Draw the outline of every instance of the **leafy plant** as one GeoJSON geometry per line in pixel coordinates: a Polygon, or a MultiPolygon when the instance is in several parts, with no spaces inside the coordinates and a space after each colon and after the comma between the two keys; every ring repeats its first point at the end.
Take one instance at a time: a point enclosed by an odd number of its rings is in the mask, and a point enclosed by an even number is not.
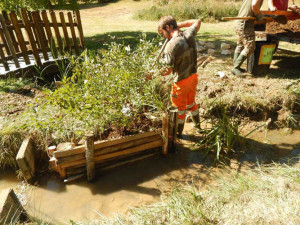
{"type": "Polygon", "coordinates": [[[227,109],[224,105],[221,109],[220,114],[214,118],[210,118],[208,122],[211,126],[211,128],[204,130],[204,134],[203,137],[199,143],[201,149],[204,148],[207,154],[211,153],[215,156],[214,162],[222,162],[222,160],[227,158],[227,156],[230,152],[234,152],[234,146],[240,139],[240,135],[238,127],[238,121],[228,115],[227,109]]]}

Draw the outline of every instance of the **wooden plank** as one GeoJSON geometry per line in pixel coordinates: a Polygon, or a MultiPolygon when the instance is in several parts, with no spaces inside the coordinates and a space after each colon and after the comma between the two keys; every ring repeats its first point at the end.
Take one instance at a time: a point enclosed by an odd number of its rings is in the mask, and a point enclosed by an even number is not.
{"type": "Polygon", "coordinates": [[[67,13],[70,26],[71,33],[74,49],[75,47],[75,51],[76,55],[79,55],[79,49],[78,45],[75,31],[74,27],[73,18],[71,12],[69,12],[67,13]]]}
{"type": "MultiPolygon", "coordinates": [[[[121,143],[134,141],[143,138],[158,135],[160,135],[160,132],[152,131],[150,132],[146,132],[121,138],[112,140],[99,141],[95,142],[95,148],[96,150],[102,148],[114,145],[121,144],[121,143]]],[[[85,152],[85,148],[82,144],[82,146],[78,146],[74,148],[69,150],[59,151],[54,152],[54,157],[56,158],[68,156],[85,152]]]]}
{"type": "Polygon", "coordinates": [[[70,45],[69,38],[66,25],[64,16],[63,12],[60,12],[59,14],[62,25],[63,32],[64,36],[65,45],[68,51],[68,52],[72,52],[71,51],[70,45]]]}
{"type": "MultiPolygon", "coordinates": [[[[95,149],[95,156],[101,155],[105,154],[110,153],[131,147],[147,143],[159,140],[161,139],[161,136],[160,135],[157,135],[148,137],[144,138],[141,138],[134,141],[126,142],[98,149],[95,149]]],[[[84,153],[79,153],[81,154],[76,154],[64,157],[58,158],[56,160],[56,164],[59,165],[63,163],[66,163],[86,158],[84,153]]]]}
{"type": "Polygon", "coordinates": [[[34,40],[38,48],[41,49],[40,42],[39,44],[37,30],[35,28],[35,22],[34,24],[32,16],[31,11],[27,11],[28,19],[30,23],[30,28],[31,26],[34,35],[32,36],[34,36],[34,40]]]}
{"type": "Polygon", "coordinates": [[[3,30],[4,29],[0,28],[0,36],[6,51],[7,55],[11,55],[11,53],[9,48],[6,42],[5,36],[4,35],[3,30]]]}
{"type": "Polygon", "coordinates": [[[50,24],[47,14],[45,10],[44,10],[41,12],[45,28],[48,40],[49,46],[51,50],[51,52],[53,56],[53,58],[57,58],[58,57],[57,53],[57,49],[56,47],[54,38],[51,31],[50,24]]]}
{"type": "Polygon", "coordinates": [[[20,221],[25,221],[26,217],[27,219],[26,213],[24,209],[16,195],[13,189],[5,189],[1,191],[0,196],[0,224],[16,224],[20,221]]]}
{"type": "Polygon", "coordinates": [[[11,26],[11,22],[8,16],[7,11],[2,11],[2,14],[4,18],[6,26],[8,29],[8,31],[10,35],[15,51],[18,52],[20,51],[18,45],[17,40],[16,42],[16,38],[14,34],[13,29],[8,28],[11,26]]]}
{"type": "Polygon", "coordinates": [[[34,23],[34,27],[36,31],[37,36],[37,40],[42,51],[43,56],[46,61],[49,60],[48,55],[46,50],[47,46],[47,42],[46,38],[41,21],[40,16],[38,11],[33,11],[32,13],[31,11],[31,16],[34,23]]]}
{"type": "Polygon", "coordinates": [[[4,53],[2,47],[0,47],[0,56],[1,62],[3,65],[5,69],[5,71],[9,71],[9,67],[4,53]]]}
{"type": "MultiPolygon", "coordinates": [[[[147,154],[130,155],[130,157],[126,156],[128,157],[125,156],[117,160],[109,160],[111,161],[106,160],[105,162],[109,162],[104,164],[102,160],[101,163],[97,163],[95,167],[96,167],[96,172],[99,172],[97,171],[110,168],[114,168],[116,167],[134,162],[151,157],[156,156],[160,154],[160,150],[155,150],[153,151],[145,153],[147,154]]],[[[80,167],[68,167],[67,170],[67,176],[70,176],[83,173],[86,173],[86,167],[84,166],[80,167]]]]}
{"type": "Polygon", "coordinates": [[[92,134],[88,134],[87,136],[86,134],[85,147],[86,164],[87,172],[87,177],[88,181],[92,181],[95,177],[95,165],[94,148],[94,135],[92,134]]]}
{"type": "Polygon", "coordinates": [[[55,32],[56,38],[61,55],[62,54],[64,54],[64,50],[62,41],[59,30],[57,22],[56,16],[54,11],[51,11],[50,14],[53,25],[54,30],[55,32]]]}
{"type": "MultiPolygon", "coordinates": [[[[163,144],[162,140],[158,140],[150,143],[148,143],[130,148],[123,150],[107,154],[96,156],[95,157],[95,162],[112,158],[124,155],[128,155],[134,153],[143,151],[154,148],[161,147],[163,144]]],[[[85,161],[87,160],[84,159],[64,164],[59,165],[63,168],[65,168],[78,165],[83,165],[87,162],[85,161]]]]}
{"type": "Polygon", "coordinates": [[[34,38],[33,33],[31,27],[29,23],[29,21],[27,13],[25,9],[20,9],[20,11],[21,17],[25,27],[27,37],[30,43],[30,46],[33,52],[34,58],[36,63],[40,68],[42,65],[41,60],[39,54],[34,38]]]}
{"type": "Polygon", "coordinates": [[[31,139],[30,138],[26,138],[23,142],[20,148],[16,157],[16,160],[19,167],[26,181],[31,182],[35,174],[35,159],[33,150],[32,145],[31,139]]]}
{"type": "Polygon", "coordinates": [[[79,10],[76,10],[75,13],[75,21],[76,21],[79,34],[79,38],[81,47],[83,49],[85,48],[84,43],[84,39],[82,26],[80,14],[79,10]]]}
{"type": "Polygon", "coordinates": [[[0,22],[2,26],[5,37],[6,40],[8,45],[15,64],[16,68],[20,68],[20,64],[19,64],[17,56],[16,57],[16,52],[12,42],[11,37],[6,27],[5,21],[2,15],[0,13],[0,22]]]}
{"type": "Polygon", "coordinates": [[[27,54],[27,49],[26,44],[24,39],[23,34],[19,26],[17,15],[16,16],[15,12],[11,12],[10,15],[11,21],[14,27],[15,32],[19,43],[24,60],[27,66],[30,62],[29,58],[27,54]]]}

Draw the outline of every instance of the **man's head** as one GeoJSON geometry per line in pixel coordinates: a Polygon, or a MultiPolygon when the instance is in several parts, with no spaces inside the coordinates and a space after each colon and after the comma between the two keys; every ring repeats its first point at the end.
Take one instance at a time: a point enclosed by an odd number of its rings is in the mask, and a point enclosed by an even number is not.
{"type": "Polygon", "coordinates": [[[165,38],[167,39],[171,39],[172,37],[172,32],[173,34],[174,30],[178,30],[177,22],[176,21],[174,17],[170,15],[166,16],[164,16],[159,20],[158,27],[158,34],[159,34],[165,38]]]}

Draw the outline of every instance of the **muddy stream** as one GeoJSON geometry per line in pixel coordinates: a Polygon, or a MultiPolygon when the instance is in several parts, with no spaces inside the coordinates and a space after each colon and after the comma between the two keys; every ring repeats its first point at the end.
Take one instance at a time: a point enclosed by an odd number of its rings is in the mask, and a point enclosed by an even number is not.
{"type": "MultiPolygon", "coordinates": [[[[71,219],[75,221],[86,221],[94,219],[100,219],[101,215],[108,216],[112,216],[116,213],[124,213],[130,208],[153,203],[159,201],[162,194],[171,190],[177,182],[193,183],[203,188],[213,180],[213,173],[219,173],[223,169],[211,168],[208,161],[204,159],[203,154],[198,151],[189,151],[195,147],[195,141],[198,137],[193,135],[190,123],[185,130],[184,140],[182,141],[175,154],[171,154],[167,157],[158,157],[131,165],[126,166],[98,176],[95,182],[89,183],[84,180],[71,184],[65,184],[55,175],[50,175],[42,177],[38,182],[37,186],[29,187],[16,178],[15,174],[11,172],[0,173],[0,189],[12,188],[18,192],[22,192],[18,196],[22,198],[21,201],[27,202],[26,210],[33,216],[43,220],[47,220],[54,224],[65,224],[69,223],[71,219]]],[[[251,151],[244,154],[240,158],[235,160],[236,164],[246,164],[250,163],[254,164],[258,161],[262,163],[268,163],[273,160],[284,163],[286,157],[300,155],[300,131],[295,131],[288,133],[281,130],[274,130],[266,133],[263,131],[252,134],[252,140],[246,145],[251,151]],[[268,154],[269,150],[273,154],[268,154]]]]}

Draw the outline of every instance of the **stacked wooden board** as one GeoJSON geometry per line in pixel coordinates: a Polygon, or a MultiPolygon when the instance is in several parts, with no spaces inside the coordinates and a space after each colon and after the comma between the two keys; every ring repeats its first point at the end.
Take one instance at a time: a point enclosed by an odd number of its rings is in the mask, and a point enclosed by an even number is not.
{"type": "Polygon", "coordinates": [[[162,153],[162,148],[164,143],[161,132],[151,131],[153,132],[147,132],[112,140],[100,141],[92,142],[93,147],[92,148],[87,137],[86,144],[63,150],[60,150],[53,152],[53,157],[50,161],[55,161],[55,168],[59,173],[62,179],[69,177],[87,173],[88,178],[90,173],[95,173],[88,171],[92,163],[92,170],[102,171],[133,162],[157,155],[162,153]],[[93,153],[92,159],[88,155],[89,149],[92,149],[93,153]]]}

